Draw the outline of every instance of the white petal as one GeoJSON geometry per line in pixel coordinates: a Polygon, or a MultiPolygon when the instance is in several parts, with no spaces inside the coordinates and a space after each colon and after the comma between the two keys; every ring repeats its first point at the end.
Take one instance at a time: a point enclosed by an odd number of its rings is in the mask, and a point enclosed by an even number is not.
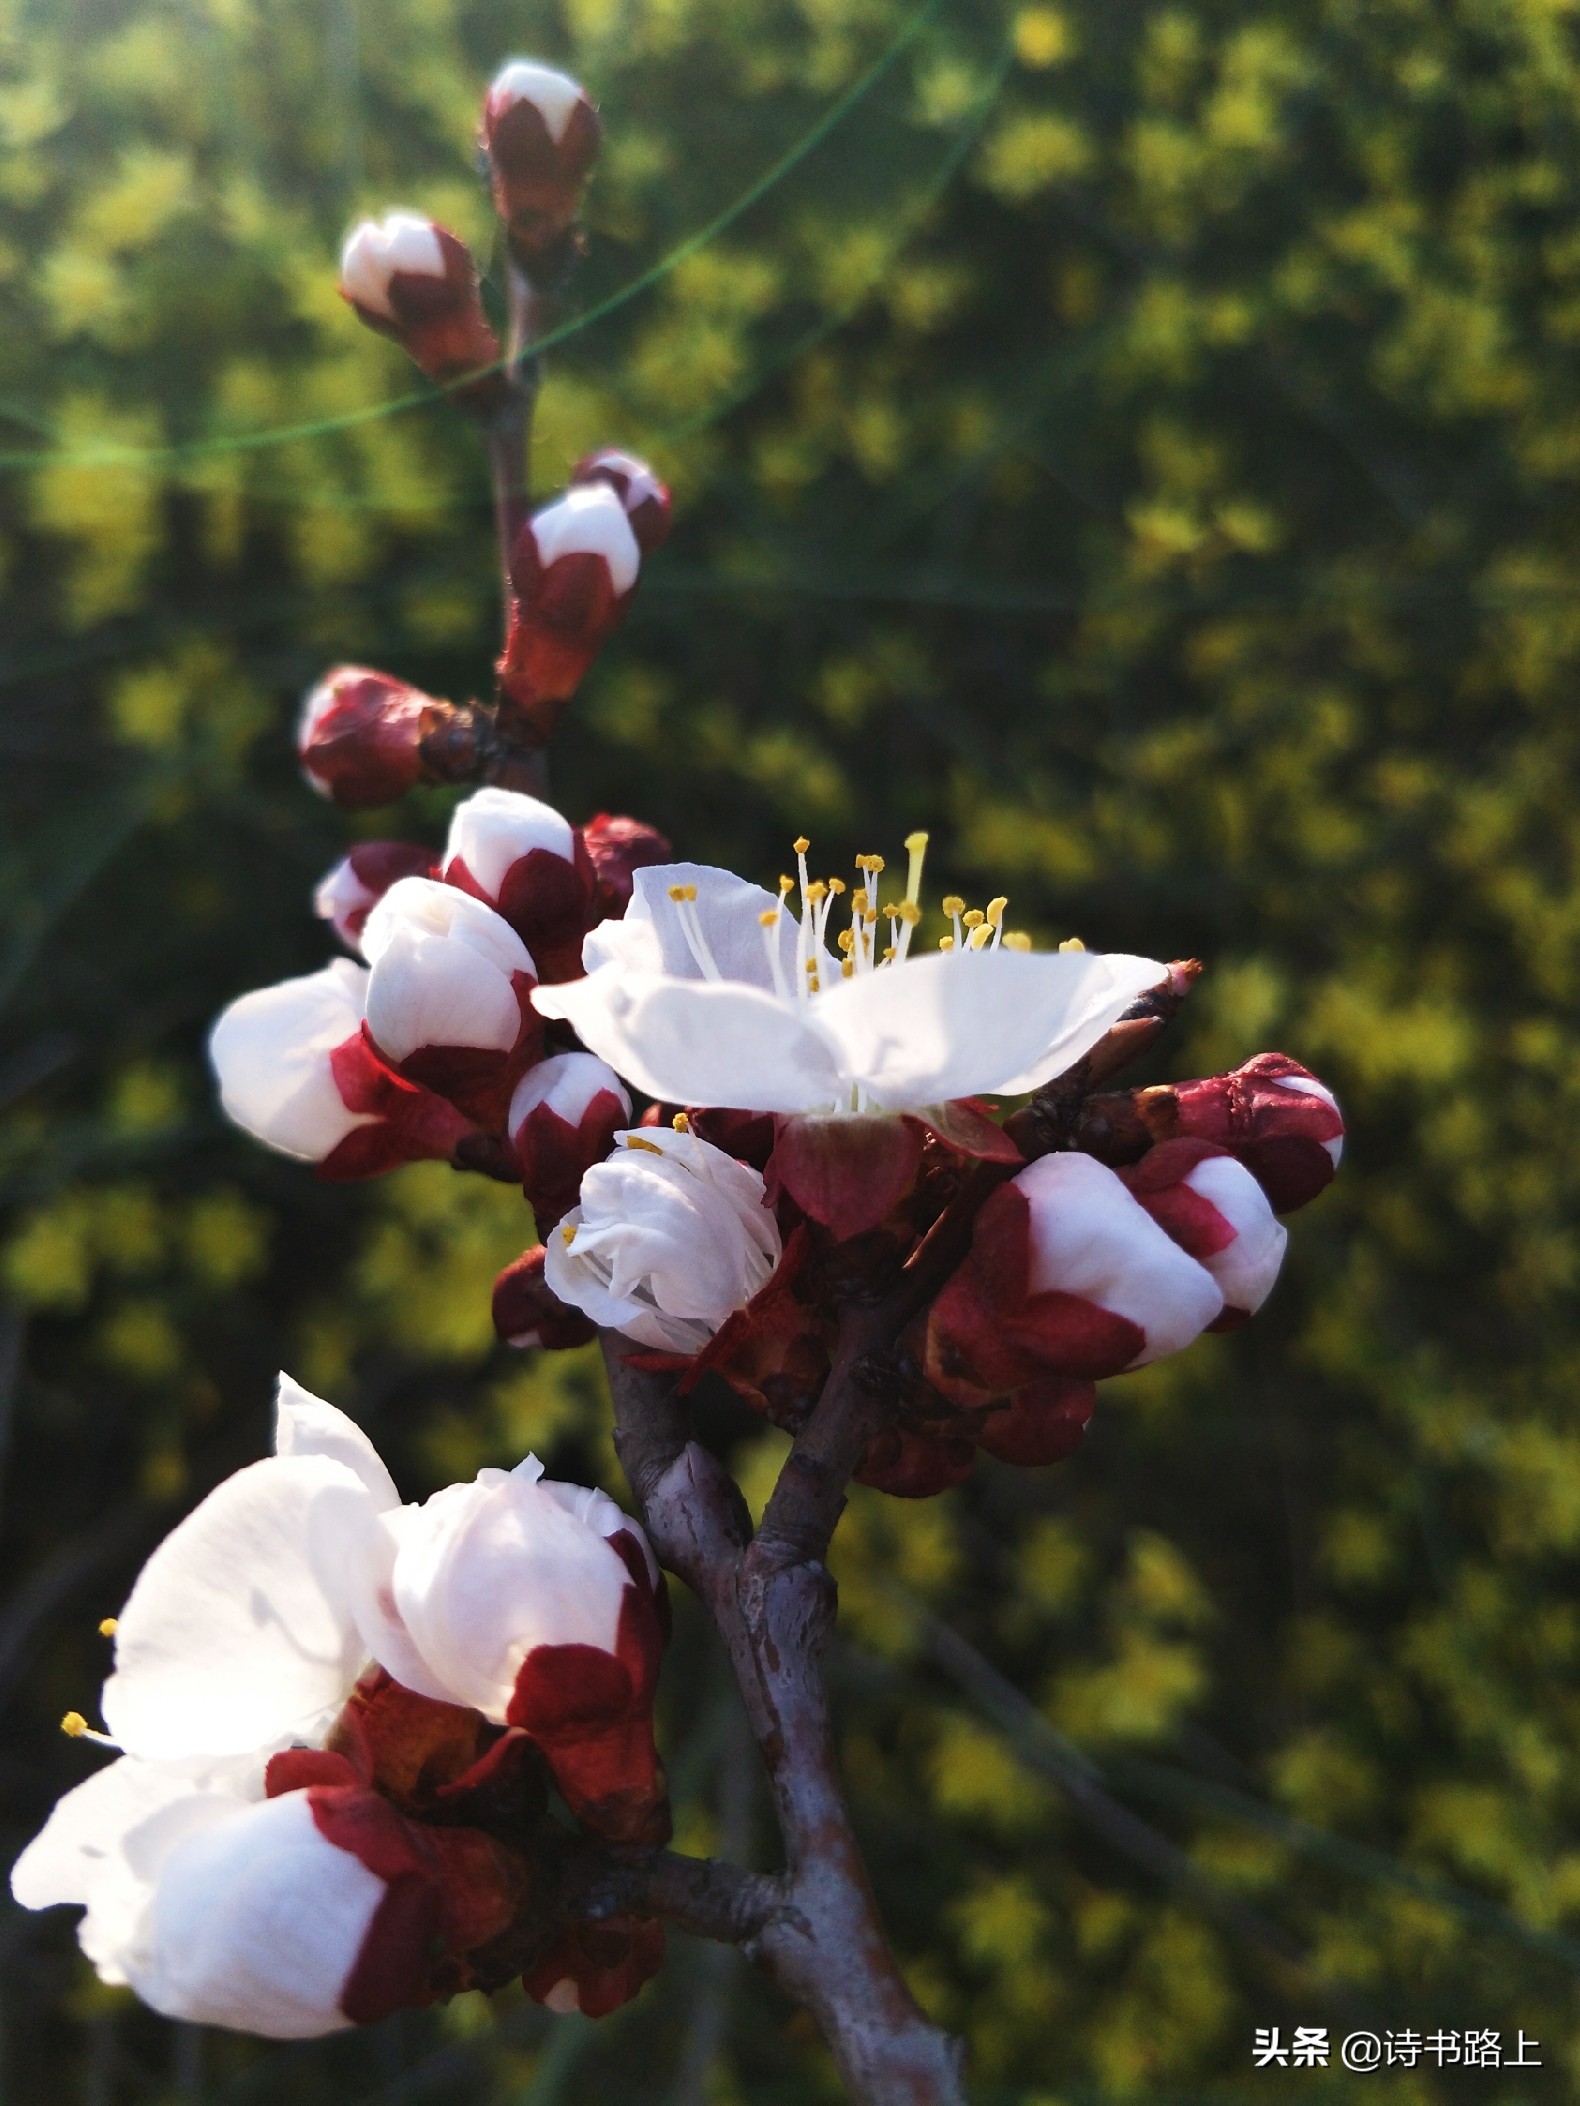
{"type": "Polygon", "coordinates": [[[368,993],[368,1028],[379,1049],[397,1063],[424,1046],[458,1046],[507,1052],[516,1042],[521,1029],[521,1008],[512,981],[491,961],[464,943],[429,937],[408,926],[397,927],[384,944],[372,972],[368,993]]]}
{"type": "Polygon", "coordinates": [[[323,1455],[346,1466],[360,1479],[372,1497],[376,1509],[382,1511],[400,1504],[398,1493],[388,1471],[367,1435],[345,1414],[309,1392],[282,1370],[277,1380],[275,1454],[280,1455],[323,1455]]]}
{"type": "Polygon", "coordinates": [[[596,1096],[607,1090],[623,1104],[625,1118],[631,1117],[631,1102],[613,1069],[592,1054],[573,1052],[551,1056],[532,1067],[513,1093],[506,1128],[513,1136],[531,1112],[542,1106],[574,1128],[578,1125],[596,1096]]]}
{"type": "Polygon", "coordinates": [[[448,1685],[453,1702],[473,1705],[497,1723],[503,1721],[521,1662],[539,1644],[587,1643],[612,1652],[628,1573],[606,1540],[524,1475],[488,1473],[495,1481],[447,1487],[419,1508],[405,1510],[400,1520],[392,1591],[403,1622],[432,1669],[448,1685]]]}
{"type": "Polygon", "coordinates": [[[536,849],[543,849],[569,862],[574,859],[575,841],[570,823],[550,805],[523,793],[488,786],[457,805],[451,821],[444,858],[445,865],[462,858],[474,882],[496,901],[505,877],[514,863],[536,849]]]}
{"type": "Polygon", "coordinates": [[[1021,954],[1027,961],[1067,967],[1062,1013],[1057,1003],[1049,1001],[1050,1034],[1042,1051],[1018,1072],[981,1087],[992,1094],[1014,1095],[1033,1090],[1063,1073],[1095,1045],[1138,997],[1163,983],[1169,975],[1166,963],[1132,954],[1074,953],[1021,954]]]}
{"type": "Polygon", "coordinates": [[[329,1068],[329,1054],[361,1029],[368,978],[366,970],[343,958],[315,973],[244,994],[226,1008],[211,1030],[209,1052],[226,1114],[247,1132],[282,1152],[306,1160],[322,1160],[342,1138],[371,1117],[347,1110],[329,1068]]]}
{"type": "Polygon", "coordinates": [[[1198,1260],[1213,1277],[1229,1307],[1253,1313],[1263,1304],[1276,1281],[1288,1240],[1287,1230],[1277,1219],[1257,1178],[1231,1155],[1207,1157],[1189,1172],[1184,1182],[1216,1208],[1236,1231],[1234,1240],[1223,1249],[1198,1260]]]}
{"type": "Polygon", "coordinates": [[[371,1497],[359,1476],[325,1455],[275,1457],[250,1466],[223,1482],[165,1539],[144,1567],[118,1620],[115,1672],[104,1687],[103,1710],[110,1732],[129,1751],[155,1760],[244,1753],[318,1736],[348,1695],[363,1657],[362,1643],[338,1589],[314,1566],[311,1510],[325,1492],[343,1491],[372,1508],[371,1497]]]}
{"type": "Polygon", "coordinates": [[[611,965],[582,980],[537,990],[533,998],[541,1014],[570,1020],[588,1048],[650,1096],[681,1104],[724,1105],[747,1110],[814,1111],[838,1100],[841,1079],[825,1039],[789,1005],[746,985],[631,974],[611,965]]]}
{"type": "Polygon", "coordinates": [[[387,213],[382,222],[366,221],[355,227],[347,237],[342,249],[340,282],[347,295],[359,305],[390,319],[395,319],[389,297],[389,282],[396,272],[442,278],[445,274],[444,254],[432,221],[409,211],[397,210],[387,213]]]}
{"type": "MultiPolygon", "coordinates": [[[[1328,1104],[1337,1115],[1339,1108],[1335,1094],[1314,1076],[1282,1076],[1277,1078],[1278,1086],[1302,1094],[1309,1094],[1328,1104]]],[[[1341,1160],[1345,1138],[1342,1133],[1322,1143],[1336,1168],[1341,1160]]]]}
{"type": "Polygon", "coordinates": [[[488,904],[440,880],[407,876],[390,887],[370,913],[363,937],[364,954],[374,966],[399,930],[409,929],[426,937],[455,942],[491,962],[505,977],[518,970],[536,977],[535,961],[518,935],[488,904]]]}
{"type": "Polygon", "coordinates": [[[621,500],[609,485],[601,483],[576,486],[534,516],[530,523],[540,562],[545,569],[562,556],[585,553],[602,556],[607,566],[615,593],[626,593],[635,585],[640,569],[640,551],[621,500]]]}
{"type": "Polygon", "coordinates": [[[242,1809],[186,1838],[166,1859],[127,1975],[139,1995],[164,2015],[284,2039],[316,2037],[348,2026],[339,1999],[387,1886],[352,1854],[333,1846],[316,1827],[308,1794],[295,1792],[242,1809]]]}
{"type": "Polygon", "coordinates": [[[489,90],[488,105],[497,119],[513,102],[530,102],[539,112],[552,140],[557,144],[561,141],[576,104],[585,97],[582,87],[569,76],[534,61],[512,60],[496,75],[489,90]]]}

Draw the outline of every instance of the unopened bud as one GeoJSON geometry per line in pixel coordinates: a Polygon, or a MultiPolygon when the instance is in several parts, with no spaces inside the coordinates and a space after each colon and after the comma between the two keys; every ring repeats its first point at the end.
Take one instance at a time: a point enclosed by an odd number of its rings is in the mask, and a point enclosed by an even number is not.
{"type": "Polygon", "coordinates": [[[297,730],[297,750],[307,780],[321,794],[347,809],[387,805],[413,787],[424,776],[423,740],[438,722],[445,705],[390,675],[360,666],[338,666],[306,696],[297,730]]]}
{"type": "Polygon", "coordinates": [[[1288,1239],[1260,1183],[1238,1159],[1213,1143],[1178,1138],[1154,1147],[1137,1165],[1119,1173],[1127,1188],[1166,1233],[1213,1277],[1224,1297],[1224,1310],[1209,1328],[1220,1330],[1237,1328],[1265,1302],[1276,1280],[1288,1239]]]}
{"type": "Polygon", "coordinates": [[[495,208],[506,227],[513,253],[522,266],[541,278],[555,278],[575,251],[574,229],[583,186],[600,148],[601,129],[595,108],[579,84],[566,75],[532,60],[513,60],[499,72],[488,91],[482,114],[481,141],[489,166],[495,208]]]}
{"type": "Polygon", "coordinates": [[[596,887],[594,911],[597,920],[623,917],[632,897],[636,870],[673,861],[673,844],[653,827],[629,817],[599,813],[579,830],[581,841],[593,869],[596,887]]]}
{"type": "Polygon", "coordinates": [[[395,840],[377,840],[358,844],[321,880],[314,893],[315,914],[329,922],[346,947],[360,955],[360,937],[369,912],[393,883],[406,876],[431,876],[434,872],[434,853],[423,845],[395,840]]]}
{"type": "Polygon", "coordinates": [[[1291,1212],[1315,1198],[1331,1181],[1342,1153],[1345,1124],[1333,1093],[1297,1061],[1282,1053],[1261,1053],[1231,1073],[1140,1091],[1135,1101],[1138,1114],[1155,1142],[1180,1137],[1211,1141],[1239,1158],[1260,1182],[1276,1212],[1291,1212]]]}
{"type": "Polygon", "coordinates": [[[593,918],[594,872],[575,828],[552,806],[520,791],[488,786],[460,803],[453,814],[443,861],[444,880],[486,902],[514,928],[533,955],[539,979],[553,982],[582,975],[582,939],[593,918]]]}
{"type": "Polygon", "coordinates": [[[366,325],[398,342],[428,378],[442,384],[471,380],[463,390],[469,407],[489,411],[509,396],[509,385],[499,367],[501,349],[482,309],[475,259],[458,237],[426,217],[406,211],[392,211],[381,221],[363,221],[348,235],[342,251],[340,291],[366,325]]]}
{"type": "Polygon", "coordinates": [[[667,539],[671,522],[671,495],[647,464],[634,455],[607,447],[582,458],[570,477],[572,487],[601,483],[607,484],[619,497],[643,555],[652,554],[667,539]]]}
{"type": "Polygon", "coordinates": [[[616,1131],[629,1127],[632,1111],[630,1099],[614,1070],[590,1053],[572,1052],[552,1056],[529,1070],[518,1085],[509,1108],[508,1129],[518,1157],[523,1182],[540,1234],[545,1234],[576,1204],[584,1172],[609,1154],[616,1131]]]}
{"type": "Polygon", "coordinates": [[[505,652],[499,667],[502,690],[546,736],[562,704],[574,693],[602,645],[623,616],[638,579],[642,554],[621,500],[610,485],[600,482],[577,486],[529,520],[517,538],[510,561],[515,598],[505,652]]]}

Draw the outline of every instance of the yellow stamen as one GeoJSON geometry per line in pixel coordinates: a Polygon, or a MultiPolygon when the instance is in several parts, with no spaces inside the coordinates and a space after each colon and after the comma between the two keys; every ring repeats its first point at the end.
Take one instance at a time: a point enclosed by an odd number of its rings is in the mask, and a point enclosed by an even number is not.
{"type": "Polygon", "coordinates": [[[851,908],[853,916],[858,916],[863,914],[867,911],[869,903],[869,895],[865,889],[858,888],[852,895],[851,908]]]}
{"type": "Polygon", "coordinates": [[[75,1739],[86,1736],[90,1730],[86,1718],[79,1712],[73,1710],[67,1712],[60,1721],[60,1730],[67,1736],[75,1739]]]}
{"type": "Polygon", "coordinates": [[[988,924],[995,928],[1001,927],[1004,913],[1008,903],[1007,896],[1000,896],[990,900],[986,912],[988,924]]]}
{"type": "Polygon", "coordinates": [[[913,928],[919,925],[923,917],[921,908],[913,899],[907,899],[899,904],[897,908],[893,910],[898,919],[907,926],[913,928]]]}
{"type": "Polygon", "coordinates": [[[1002,940],[1002,948],[1019,952],[1029,952],[1032,948],[1032,940],[1028,933],[1021,931],[1005,931],[1002,940]]]}
{"type": "Polygon", "coordinates": [[[982,910],[971,910],[962,916],[965,927],[974,931],[985,924],[986,918],[982,910]]]}
{"type": "Polygon", "coordinates": [[[1058,948],[1061,953],[1074,952],[1084,952],[1086,948],[1083,941],[1077,937],[1072,937],[1061,942],[1058,948]]]}
{"type": "Polygon", "coordinates": [[[844,881],[837,877],[831,877],[827,882],[828,892],[836,897],[843,895],[847,888],[844,881]]]}
{"type": "Polygon", "coordinates": [[[760,927],[769,928],[776,927],[780,919],[779,910],[771,909],[762,912],[759,916],[760,927]]]}
{"type": "Polygon", "coordinates": [[[781,899],[787,896],[794,888],[794,879],[782,873],[778,881],[781,899]]]}
{"type": "Polygon", "coordinates": [[[828,888],[825,882],[820,880],[813,880],[807,888],[807,898],[814,905],[819,904],[827,894],[828,888]]]}
{"type": "Polygon", "coordinates": [[[106,1638],[114,1637],[118,1629],[118,1619],[114,1617],[106,1617],[100,1621],[98,1628],[99,1634],[106,1638]]]}
{"type": "Polygon", "coordinates": [[[667,888],[668,896],[672,902],[681,903],[687,899],[687,887],[682,884],[674,884],[667,888]]]}
{"type": "Polygon", "coordinates": [[[566,1224],[561,1227],[560,1232],[564,1244],[568,1249],[574,1242],[576,1231],[576,1224],[566,1224]]]}
{"type": "Polygon", "coordinates": [[[813,959],[806,960],[806,971],[809,977],[815,977],[817,972],[817,961],[813,959]]]}
{"type": "Polygon", "coordinates": [[[661,1156],[665,1151],[654,1143],[629,1134],[625,1143],[628,1149],[654,1153],[661,1156]]]}
{"type": "Polygon", "coordinates": [[[853,932],[849,929],[839,932],[837,938],[837,945],[841,952],[848,954],[854,949],[855,938],[853,932]]]}
{"type": "Polygon", "coordinates": [[[985,948],[991,941],[995,931],[983,920],[972,929],[968,941],[969,948],[975,952],[985,948]]]}
{"type": "Polygon", "coordinates": [[[941,908],[945,915],[953,917],[963,914],[965,910],[965,901],[960,895],[946,895],[941,902],[941,908]]]}
{"type": "Polygon", "coordinates": [[[896,955],[896,945],[890,944],[883,950],[882,957],[884,962],[892,962],[896,955]]]}
{"type": "Polygon", "coordinates": [[[691,1124],[688,1114],[684,1111],[678,1111],[672,1116],[671,1125],[676,1133],[686,1134],[691,1131],[691,1124]]]}
{"type": "Polygon", "coordinates": [[[956,946],[956,938],[952,935],[947,935],[939,940],[939,949],[944,952],[952,952],[956,946]]]}
{"type": "Polygon", "coordinates": [[[841,963],[841,977],[847,979],[853,977],[855,970],[854,962],[848,957],[841,963]]]}
{"type": "Polygon", "coordinates": [[[798,856],[806,854],[810,847],[810,840],[804,836],[800,836],[792,844],[793,850],[798,856]]]}
{"type": "Polygon", "coordinates": [[[918,902],[925,854],[929,840],[927,831],[917,830],[907,836],[904,843],[909,859],[906,899],[911,905],[918,902]]]}

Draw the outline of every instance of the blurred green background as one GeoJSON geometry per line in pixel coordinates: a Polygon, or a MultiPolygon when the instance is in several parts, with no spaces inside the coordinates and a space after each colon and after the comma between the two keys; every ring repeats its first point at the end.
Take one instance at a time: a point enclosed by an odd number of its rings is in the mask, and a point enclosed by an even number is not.
{"type": "MultiPolygon", "coordinates": [[[[353,215],[397,203],[428,210],[492,252],[471,146],[480,89],[504,56],[540,54],[585,77],[609,124],[584,270],[541,406],[538,487],[605,439],[647,452],[676,486],[677,526],[555,752],[555,793],[573,818],[623,808],[770,884],[800,830],[832,868],[929,825],[937,889],[1002,892],[1038,936],[1209,961],[1189,1016],[1140,1080],[1212,1071],[1271,1045],[1304,1058],[1340,1092],[1352,1126],[1343,1175],[1294,1229],[1285,1278],[1261,1321],[1105,1390],[1084,1450],[1051,1472],[982,1465],[966,1489],[919,1507],[858,1495],[839,1536],[843,1632],[832,1668],[849,1780],[880,1893],[918,1994],[973,2041],[980,2106],[1318,2098],[1560,2100],[1580,2071],[1575,1659],[1580,1651],[1576,695],[1580,658],[1580,19],[1572,0],[1084,0],[1012,10],[980,0],[147,0],[0,0],[0,1101],[0,1788],[6,1858],[96,1758],[55,1731],[106,1670],[96,1629],[163,1528],[263,1444],[279,1365],[363,1419],[412,1495],[534,1445],[555,1473],[618,1483],[595,1364],[495,1348],[487,1287],[529,1227],[512,1192],[424,1165],[367,1188],[326,1187],[221,1125],[202,1058],[205,1023],[230,996],[327,956],[308,893],[352,831],[297,780],[288,735],[299,692],[332,660],[361,658],[452,696],[486,688],[497,618],[486,484],[473,436],[335,296],[335,252],[353,215]],[[1520,2031],[1540,2041],[1540,2069],[1252,2070],[1254,2026],[1520,2031]]],[[[65,1913],[31,1916],[0,1914],[0,2098],[9,2106],[806,2103],[837,2096],[819,2043],[734,1957],[675,1938],[660,1983],[599,2028],[503,1997],[292,2049],[169,2027],[94,1982],[65,1913]]],[[[774,1862],[769,1817],[717,1652],[683,1603],[662,1721],[684,1843],[774,1862]]],[[[778,1450],[717,1398],[702,1421],[760,1488],[778,1450]]],[[[448,800],[435,792],[360,827],[440,839],[448,800]]]]}

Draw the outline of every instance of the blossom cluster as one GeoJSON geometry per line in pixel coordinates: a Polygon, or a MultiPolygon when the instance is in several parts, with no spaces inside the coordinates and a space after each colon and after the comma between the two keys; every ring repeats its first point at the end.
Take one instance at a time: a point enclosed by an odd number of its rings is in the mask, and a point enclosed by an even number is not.
{"type": "Polygon", "coordinates": [[[275,1454],[221,1483],[150,1557],[114,1627],[115,1663],[101,1705],[117,1759],[68,1793],[13,1868],[12,1891],[23,1906],[81,1905],[80,1943],[104,1980],[128,1985],[165,2015],[283,2038],[309,2037],[515,1977],[552,2008],[599,2015],[626,2000],[657,1967],[664,1941],[658,1923],[626,1916],[579,1922],[552,1907],[554,1860],[569,1832],[548,1813],[551,1786],[583,1832],[624,1845],[668,1837],[666,1786],[653,1741],[652,1706],[667,1617],[663,1580],[641,1529],[601,1492],[546,1480],[534,1458],[404,1506],[377,1452],[353,1421],[281,1376],[275,1454]]]}

